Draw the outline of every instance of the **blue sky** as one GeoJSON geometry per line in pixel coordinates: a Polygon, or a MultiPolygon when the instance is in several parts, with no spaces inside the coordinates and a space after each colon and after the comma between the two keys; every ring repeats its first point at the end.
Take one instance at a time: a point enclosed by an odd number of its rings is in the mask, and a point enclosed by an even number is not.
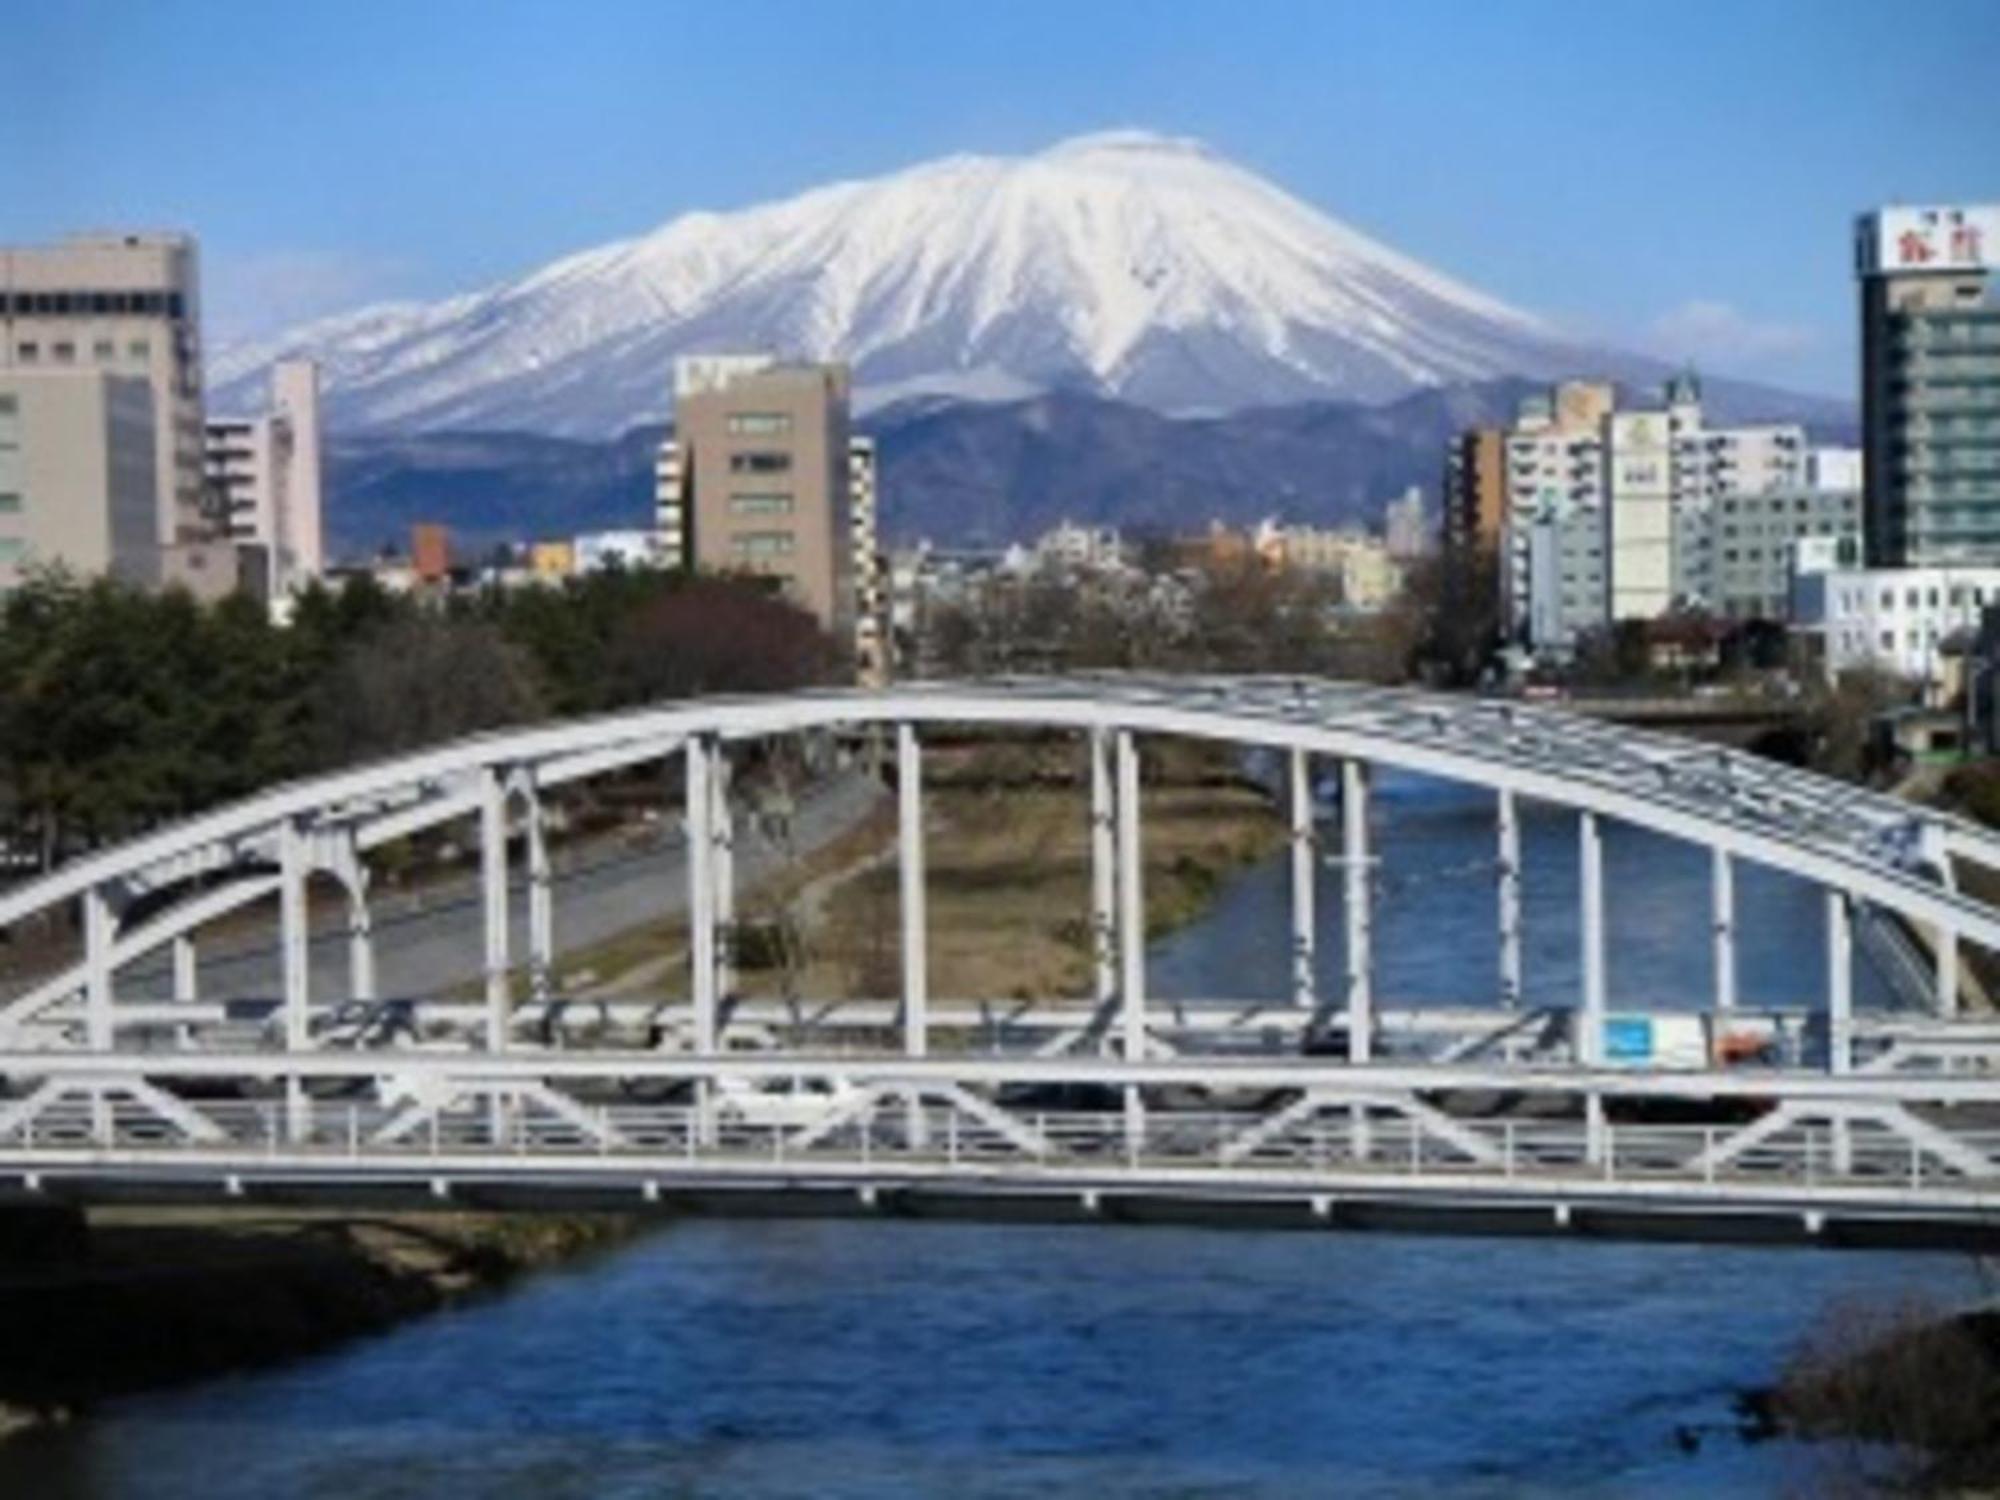
{"type": "Polygon", "coordinates": [[[730,208],[954,151],[1028,152],[1078,132],[1127,125],[1196,136],[1338,217],[1482,288],[1597,337],[1811,389],[1847,394],[1854,351],[1847,240],[1851,212],[1881,200],[2000,199],[2000,0],[1695,0],[1678,7],[1634,0],[1316,0],[981,2],[554,0],[284,0],[8,0],[0,26],[0,242],[111,224],[185,225],[202,236],[212,338],[390,297],[466,290],[697,207],[730,208]]]}

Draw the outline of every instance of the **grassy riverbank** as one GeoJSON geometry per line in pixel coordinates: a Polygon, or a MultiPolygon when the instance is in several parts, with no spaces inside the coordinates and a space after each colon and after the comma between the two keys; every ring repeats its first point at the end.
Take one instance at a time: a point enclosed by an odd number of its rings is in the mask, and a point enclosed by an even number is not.
{"type": "MultiPolygon", "coordinates": [[[[990,758],[968,756],[956,762],[941,756],[926,789],[926,904],[930,990],[937,996],[956,998],[1086,997],[1093,976],[1089,808],[1086,791],[1052,776],[997,771],[990,758]]],[[[1182,927],[1205,911],[1226,876],[1273,852],[1283,840],[1282,826],[1261,791],[1184,766],[1156,768],[1142,795],[1145,918],[1149,938],[1182,927]]],[[[807,978],[807,993],[895,994],[900,987],[898,872],[891,858],[862,871],[832,896],[807,978]]]]}
{"type": "Polygon", "coordinates": [[[285,1210],[200,1208],[180,1210],[101,1209],[79,1216],[48,1212],[16,1234],[0,1267],[0,1431],[70,1416],[103,1399],[307,1355],[502,1285],[524,1272],[561,1261],[631,1234],[636,1220],[611,1215],[513,1216],[466,1213],[335,1214],[285,1210]]]}
{"type": "MultiPolygon", "coordinates": [[[[1089,802],[1080,759],[1073,745],[977,743],[929,749],[925,764],[925,878],[930,990],[950,998],[1085,997],[1092,987],[1089,802]]],[[[848,834],[738,894],[739,992],[746,996],[796,996],[809,999],[893,995],[900,990],[900,905],[894,804],[888,804],[848,834]]],[[[1284,828],[1265,792],[1240,780],[1227,758],[1198,746],[1162,746],[1148,752],[1143,793],[1143,890],[1148,936],[1170,932],[1204,912],[1224,878],[1281,847],[1284,828]]],[[[686,990],[686,925],[677,918],[646,925],[565,959],[559,979],[565,992],[580,996],[684,997],[686,990]]]]}

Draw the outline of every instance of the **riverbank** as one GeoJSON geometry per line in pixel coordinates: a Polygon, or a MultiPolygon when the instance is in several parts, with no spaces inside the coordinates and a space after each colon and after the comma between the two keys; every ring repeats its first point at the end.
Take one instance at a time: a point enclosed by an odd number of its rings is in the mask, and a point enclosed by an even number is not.
{"type": "Polygon", "coordinates": [[[628,1237],[639,1221],[623,1216],[515,1216],[444,1212],[370,1215],[205,1208],[5,1211],[7,1253],[0,1260],[0,1434],[77,1416],[105,1399],[298,1358],[501,1287],[518,1276],[628,1237]]]}
{"type": "MultiPolygon", "coordinates": [[[[925,887],[930,991],[955,998],[1087,998],[1093,983],[1089,802],[1076,757],[1067,747],[1020,743],[933,747],[925,761],[925,887]]],[[[888,804],[814,854],[791,861],[739,893],[734,936],[740,996],[815,998],[894,995],[900,988],[900,904],[895,809],[888,804]]],[[[1149,940],[1183,927],[1207,910],[1225,879],[1281,848],[1286,830],[1267,792],[1239,777],[1230,759],[1199,746],[1149,748],[1143,792],[1143,896],[1149,940]]],[[[582,999],[634,996],[682,999],[686,993],[686,923],[672,916],[566,957],[558,976],[562,989],[582,999]]]]}
{"type": "Polygon", "coordinates": [[[1989,1307],[1944,1314],[1926,1302],[1837,1303],[1806,1333],[1773,1386],[1745,1394],[1742,1404],[1752,1436],[1800,1438],[1824,1445],[1862,1445],[1871,1479],[1907,1492],[1933,1494],[2000,1494],[2000,1309],[1989,1307]]]}
{"type": "MultiPolygon", "coordinates": [[[[1025,754],[1010,762],[993,754],[937,755],[927,768],[925,872],[930,992],[954,998],[1088,998],[1094,980],[1089,809],[1086,789],[1025,754]]],[[[1266,793],[1191,757],[1149,763],[1142,795],[1142,890],[1148,941],[1183,927],[1207,911],[1225,880],[1280,848],[1286,833],[1266,793]]],[[[808,980],[814,993],[894,994],[899,987],[899,871],[888,857],[843,884],[829,899],[808,980]]]]}

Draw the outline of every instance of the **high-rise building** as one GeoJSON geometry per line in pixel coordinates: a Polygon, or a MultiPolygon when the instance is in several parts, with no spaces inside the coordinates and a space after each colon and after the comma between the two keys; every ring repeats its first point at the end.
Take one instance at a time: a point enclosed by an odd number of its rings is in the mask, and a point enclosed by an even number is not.
{"type": "Polygon", "coordinates": [[[1443,489],[1442,538],[1446,548],[1453,551],[1494,551],[1501,545],[1507,514],[1506,429],[1485,426],[1467,429],[1453,438],[1448,447],[1443,489]]]}
{"type": "Polygon", "coordinates": [[[1506,437],[1506,495],[1500,565],[1504,617],[1512,634],[1544,649],[1567,650],[1581,636],[1606,624],[1609,606],[1605,508],[1604,420],[1615,406],[1615,391],[1607,382],[1572,381],[1524,400],[1506,437]]]}
{"type": "Polygon", "coordinates": [[[144,380],[154,403],[156,542],[160,545],[199,542],[210,533],[202,510],[205,492],[197,249],[191,237],[175,234],[85,235],[52,246],[0,248],[0,371],[91,370],[144,380]]]}
{"type": "Polygon", "coordinates": [[[2000,563],[2000,308],[1987,295],[1987,270],[2000,250],[2000,204],[1974,207],[1894,207],[1863,215],[1857,222],[1856,263],[1860,283],[1864,486],[1869,561],[1879,567],[2000,563]]]}
{"type": "Polygon", "coordinates": [[[16,586],[29,568],[50,564],[87,576],[107,574],[146,588],[160,581],[162,552],[155,530],[157,511],[155,408],[147,380],[95,369],[27,370],[0,368],[0,592],[16,586]]]}
{"type": "Polygon", "coordinates": [[[275,363],[272,373],[272,405],[268,414],[253,418],[211,420],[207,425],[206,461],[211,500],[219,524],[235,544],[262,549],[274,598],[294,591],[324,572],[322,528],[322,445],[317,365],[308,360],[292,360],[275,363]]]}
{"type": "Polygon", "coordinates": [[[887,602],[882,558],[879,550],[876,445],[872,436],[852,435],[849,442],[850,531],[853,553],[857,671],[863,682],[879,683],[886,679],[890,659],[887,632],[887,602]]]}
{"type": "Polygon", "coordinates": [[[872,677],[883,669],[875,514],[875,447],[849,430],[849,374],[845,365],[785,364],[763,356],[706,356],[678,361],[675,373],[675,433],[662,447],[656,469],[656,527],[667,564],[767,576],[838,639],[852,641],[858,673],[872,677]]]}

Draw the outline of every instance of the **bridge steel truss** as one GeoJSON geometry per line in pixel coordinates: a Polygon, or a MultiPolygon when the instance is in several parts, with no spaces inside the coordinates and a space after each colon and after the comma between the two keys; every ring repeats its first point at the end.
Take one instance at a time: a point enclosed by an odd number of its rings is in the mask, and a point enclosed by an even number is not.
{"type": "Polygon", "coordinates": [[[1978,897],[2000,870],[2000,839],[1963,820],[1738,753],[1527,705],[1302,679],[1109,677],[938,683],[693,702],[474,739],[275,790],[82,859],[0,896],[0,930],[79,910],[82,956],[0,999],[0,1179],[18,1190],[110,1191],[191,1182],[324,1187],[617,1184],[655,1196],[706,1186],[930,1190],[1304,1203],[1396,1201],[1570,1209],[1793,1216],[1803,1225],[1878,1220],[1985,1236],[2000,1219],[2000,1024],[1961,1013],[1963,946],[2000,952],[2000,910],[1978,897]],[[1089,785],[1091,997],[1072,1001],[932,997],[927,954],[923,761],[926,735],[972,730],[1077,735],[1089,785]],[[1823,887],[1828,980],[1814,1065],[1673,1072],[1615,1067],[1605,1048],[1609,985],[1603,847],[1607,819],[1706,848],[1712,868],[1713,1011],[1737,1007],[1736,864],[1749,860],[1823,887]],[[732,746],[817,732],[888,734],[896,775],[901,994],[822,1002],[751,1001],[735,995],[732,746]],[[1140,745],[1162,736],[1271,751],[1282,770],[1291,900],[1289,994],[1281,1001],[1158,1002],[1147,995],[1140,745]],[[690,999],[588,1005],[645,1019],[656,1045],[579,1051],[564,1030],[546,796],[591,777],[677,760],[682,768],[690,999]],[[1443,1013],[1385,1007],[1374,987],[1371,781],[1384,768],[1482,786],[1495,796],[1495,1003],[1443,1013]],[[339,1050],[322,1024],[333,1009],[378,1003],[368,855],[407,835],[471,818],[480,830],[480,994],[409,1002],[446,1041],[339,1050]],[[1578,819],[1580,994],[1575,1006],[1527,1006],[1523,992],[1522,802],[1568,808],[1578,819]],[[226,1023],[246,996],[199,994],[196,945],[206,925],[275,896],[279,984],[273,1033],[246,1049],[226,1023]],[[1927,967],[1924,1009],[1856,1015],[1853,983],[1856,921],[1890,925],[1927,967]],[[333,1000],[312,995],[310,881],[337,884],[346,913],[347,983],[333,1000]],[[1347,960],[1334,993],[1322,993],[1314,950],[1320,877],[1337,868],[1347,960]],[[120,998],[120,970],[169,956],[172,1000],[120,998]],[[510,829],[524,849],[527,952],[512,951],[510,829]],[[1341,787],[1336,857],[1315,816],[1314,785],[1328,771],[1341,787]],[[1120,1102],[1116,1110],[1051,1108],[1080,1092],[1120,1102]],[[1310,1055],[1329,1036],[1345,1056],[1310,1055]]]}

